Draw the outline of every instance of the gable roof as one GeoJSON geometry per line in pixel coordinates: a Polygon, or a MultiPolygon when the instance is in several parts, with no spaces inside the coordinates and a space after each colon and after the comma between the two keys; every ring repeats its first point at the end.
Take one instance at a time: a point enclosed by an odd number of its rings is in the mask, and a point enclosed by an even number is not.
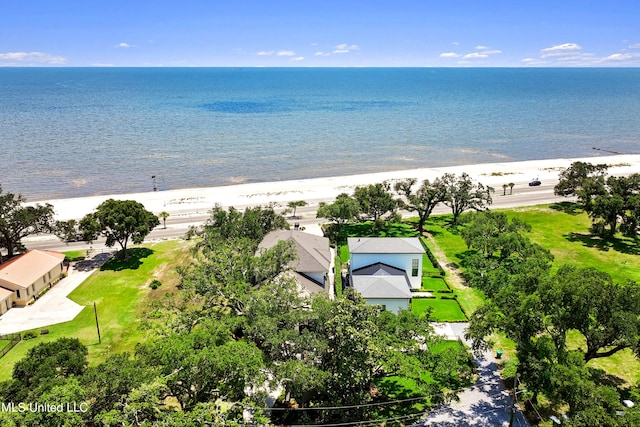
{"type": "Polygon", "coordinates": [[[361,267],[352,271],[352,275],[359,275],[392,276],[406,276],[406,272],[399,268],[380,262],[376,262],[376,263],[361,267]]]}
{"type": "Polygon", "coordinates": [[[402,238],[380,237],[353,237],[347,239],[350,254],[368,253],[373,254],[420,254],[425,252],[418,238],[402,238]]]}
{"type": "Polygon", "coordinates": [[[323,293],[328,293],[327,289],[320,285],[316,281],[305,275],[294,271],[296,282],[305,289],[307,290],[310,295],[313,295],[323,293]]]}
{"type": "Polygon", "coordinates": [[[40,250],[35,249],[17,256],[6,262],[0,265],[0,286],[13,290],[21,288],[26,288],[50,271],[55,267],[63,262],[65,255],[61,253],[52,251],[40,250]]]}
{"type": "Polygon", "coordinates": [[[406,273],[402,270],[383,263],[376,263],[371,265],[354,270],[351,276],[351,281],[353,286],[365,299],[370,298],[403,299],[410,299],[412,295],[410,289],[410,283],[406,273]]]}
{"type": "Polygon", "coordinates": [[[259,249],[268,249],[276,245],[280,241],[285,240],[290,240],[294,242],[298,259],[292,263],[292,267],[299,272],[329,272],[331,263],[331,259],[328,238],[307,233],[297,230],[276,230],[267,234],[259,245],[259,249]]]}

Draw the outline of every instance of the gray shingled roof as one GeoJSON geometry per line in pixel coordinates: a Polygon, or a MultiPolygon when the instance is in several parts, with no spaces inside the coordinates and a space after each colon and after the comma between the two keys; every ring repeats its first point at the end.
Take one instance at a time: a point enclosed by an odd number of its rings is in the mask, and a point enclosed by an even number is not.
{"type": "Polygon", "coordinates": [[[349,252],[353,254],[364,253],[399,254],[409,254],[424,253],[424,250],[418,238],[402,238],[380,237],[354,237],[346,239],[348,242],[349,252]]]}
{"type": "Polygon", "coordinates": [[[285,240],[292,240],[295,244],[298,259],[292,264],[292,268],[299,272],[328,272],[331,264],[329,244],[329,239],[315,235],[296,230],[276,230],[267,234],[259,245],[259,249],[267,249],[273,247],[280,241],[285,240]]]}
{"type": "Polygon", "coordinates": [[[351,276],[351,281],[353,286],[365,299],[370,298],[377,298],[400,299],[411,298],[410,284],[408,278],[403,270],[393,267],[383,263],[376,263],[371,265],[354,270],[351,276]]]}

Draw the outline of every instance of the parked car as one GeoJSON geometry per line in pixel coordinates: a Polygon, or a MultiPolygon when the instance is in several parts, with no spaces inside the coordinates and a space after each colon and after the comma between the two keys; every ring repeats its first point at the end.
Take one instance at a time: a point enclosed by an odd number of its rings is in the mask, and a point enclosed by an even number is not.
{"type": "Polygon", "coordinates": [[[533,179],[535,180],[530,181],[528,185],[531,186],[539,186],[541,185],[541,181],[537,179],[533,179]]]}

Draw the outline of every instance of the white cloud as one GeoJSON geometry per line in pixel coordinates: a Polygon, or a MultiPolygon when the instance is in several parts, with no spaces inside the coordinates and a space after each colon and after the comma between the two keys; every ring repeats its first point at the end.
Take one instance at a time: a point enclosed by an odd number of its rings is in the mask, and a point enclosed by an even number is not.
{"type": "Polygon", "coordinates": [[[633,49],[640,49],[640,43],[637,43],[633,44],[629,46],[628,47],[628,48],[633,49]]]}
{"type": "Polygon", "coordinates": [[[274,56],[287,57],[296,56],[296,53],[293,51],[284,50],[274,51],[273,50],[269,51],[263,51],[265,50],[257,52],[258,57],[259,56],[274,56]]]}
{"type": "Polygon", "coordinates": [[[66,58],[59,56],[55,56],[47,53],[39,52],[8,52],[6,53],[0,53],[0,61],[7,61],[16,64],[51,64],[56,65],[66,63],[66,58]]]}
{"type": "Polygon", "coordinates": [[[304,59],[304,57],[302,56],[298,56],[294,58],[289,59],[291,60],[289,61],[303,61],[304,59]]]}
{"type": "Polygon", "coordinates": [[[330,53],[337,54],[345,54],[351,52],[355,50],[359,50],[360,49],[358,45],[354,44],[348,45],[350,44],[343,43],[336,46],[335,45],[335,50],[334,50],[330,53]]]}
{"type": "Polygon", "coordinates": [[[563,44],[557,45],[547,48],[545,48],[540,51],[542,55],[540,56],[543,58],[552,57],[556,57],[568,55],[572,55],[582,50],[581,46],[575,43],[565,43],[563,44]]]}
{"type": "Polygon", "coordinates": [[[358,45],[354,44],[349,45],[345,43],[343,43],[336,46],[335,47],[336,49],[343,50],[358,50],[360,49],[358,45]]]}
{"type": "Polygon", "coordinates": [[[122,42],[115,46],[118,48],[132,48],[136,46],[134,45],[132,45],[125,42],[122,42]]]}
{"type": "Polygon", "coordinates": [[[488,47],[483,45],[479,45],[474,48],[476,50],[483,50],[488,49],[488,47]]]}
{"type": "Polygon", "coordinates": [[[634,55],[627,53],[621,54],[623,53],[616,53],[603,58],[603,61],[622,61],[629,60],[634,58],[634,55]]]}
{"type": "Polygon", "coordinates": [[[439,55],[440,58],[456,58],[460,57],[460,55],[454,52],[444,52],[439,55]]]}
{"type": "Polygon", "coordinates": [[[329,56],[332,54],[328,52],[319,51],[314,53],[315,56],[329,56]]]}
{"type": "Polygon", "coordinates": [[[476,52],[472,52],[474,53],[470,53],[463,56],[463,59],[471,59],[488,58],[489,56],[489,55],[482,53],[476,52]]]}
{"type": "Polygon", "coordinates": [[[451,45],[458,46],[460,45],[460,43],[456,41],[451,43],[453,44],[451,45]]]}

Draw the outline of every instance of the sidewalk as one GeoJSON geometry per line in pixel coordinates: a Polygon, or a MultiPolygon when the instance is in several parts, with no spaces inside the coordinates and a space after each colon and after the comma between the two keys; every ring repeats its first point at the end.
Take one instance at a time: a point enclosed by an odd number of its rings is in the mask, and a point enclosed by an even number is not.
{"type": "Polygon", "coordinates": [[[51,289],[31,305],[24,307],[18,307],[12,308],[0,317],[0,335],[21,332],[27,330],[36,329],[72,320],[85,308],[67,298],[70,293],[82,283],[105,261],[100,255],[86,263],[78,265],[78,269],[70,269],[70,274],[59,282],[51,289]]]}

